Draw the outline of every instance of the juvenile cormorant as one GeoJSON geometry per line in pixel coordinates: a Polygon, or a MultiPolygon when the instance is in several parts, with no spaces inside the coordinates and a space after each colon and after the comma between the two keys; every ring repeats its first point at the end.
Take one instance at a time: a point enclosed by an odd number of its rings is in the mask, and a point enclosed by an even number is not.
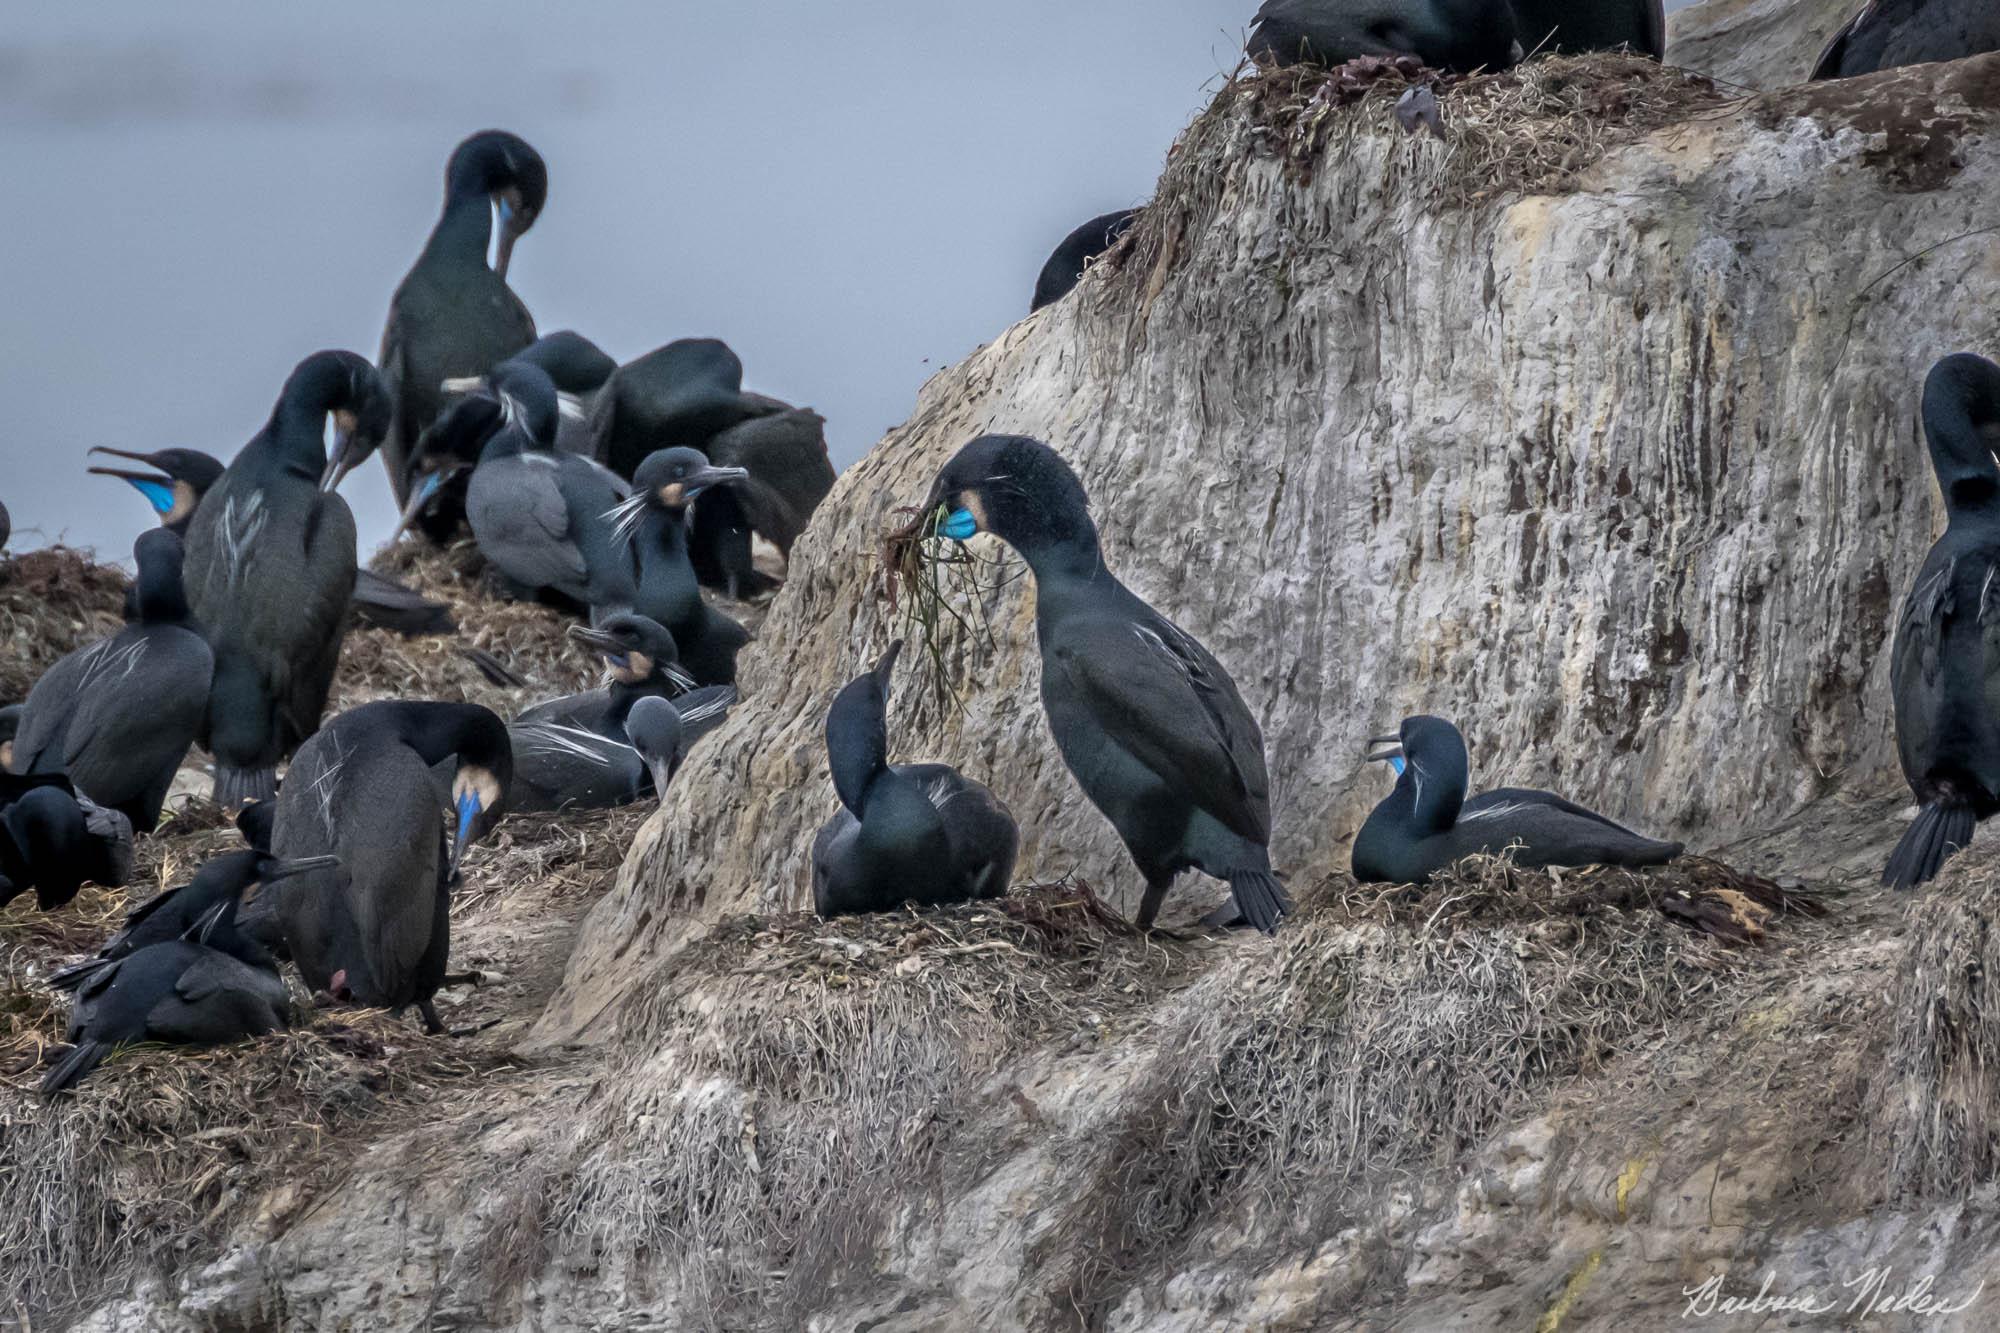
{"type": "Polygon", "coordinates": [[[1628,48],[1634,53],[1662,60],[1665,50],[1665,14],[1663,0],[1512,0],[1520,45],[1529,55],[1574,54],[1628,48]]]}
{"type": "Polygon", "coordinates": [[[1502,788],[1467,800],[1468,760],[1463,737],[1452,723],[1436,717],[1418,716],[1404,720],[1398,735],[1370,742],[1387,747],[1369,757],[1392,765],[1399,775],[1394,791],[1375,808],[1357,836],[1352,853],[1352,870],[1358,881],[1421,885],[1438,871],[1470,855],[1514,850],[1516,863],[1525,867],[1608,865],[1635,867],[1661,864],[1681,854],[1681,843],[1652,840],[1553,794],[1532,789],[1502,788]]]}
{"type": "Polygon", "coordinates": [[[73,1047],[44,1077],[40,1091],[50,1095],[73,1086],[119,1046],[141,1042],[199,1046],[218,1045],[277,1031],[290,1026],[291,1005],[283,982],[274,968],[249,964],[209,943],[231,931],[237,904],[234,898],[225,900],[188,938],[151,944],[94,971],[79,987],[67,1031],[73,1047]]]}
{"type": "Polygon", "coordinates": [[[1848,78],[1900,66],[1949,61],[2000,50],[2000,5],[1991,0],[1870,0],[1834,38],[1819,59],[1810,78],[1817,80],[1848,78]]]}
{"type": "Polygon", "coordinates": [[[1078,284],[1089,262],[1111,248],[1139,217],[1139,209],[1122,209],[1093,218],[1068,234],[1048,258],[1037,279],[1031,305],[1031,313],[1063,298],[1078,284]]]}
{"type": "Polygon", "coordinates": [[[743,626],[705,601],[689,552],[689,504],[712,487],[742,478],[743,469],[713,466],[697,449],[673,448],[652,455],[636,470],[634,494],[617,510],[617,531],[636,551],[638,574],[635,607],[672,633],[686,672],[699,684],[734,684],[737,655],[750,638],[743,626]]]}
{"type": "Polygon", "coordinates": [[[123,813],[138,833],[153,830],[177,770],[201,728],[208,709],[214,662],[210,647],[191,618],[182,580],[183,542],[174,531],[158,527],[141,535],[135,544],[137,617],[114,635],[67,655],[49,668],[31,689],[14,746],[14,766],[23,773],[63,773],[95,802],[123,813]]]}
{"type": "Polygon", "coordinates": [[[1389,58],[1412,55],[1429,67],[1461,73],[1504,70],[1521,59],[1514,12],[1508,0],[1266,0],[1255,16],[1247,49],[1251,58],[1280,65],[1303,63],[1335,66],[1366,56],[1389,58]]]}
{"type": "Polygon", "coordinates": [[[905,902],[935,905],[1003,896],[1009,885],[1018,845],[1018,827],[1009,809],[986,787],[943,764],[890,765],[887,761],[886,709],[891,676],[902,645],[898,639],[870,671],[850,682],[834,699],[825,725],[829,765],[841,807],[821,828],[811,847],[815,909],[821,917],[892,910],[905,902]]]}
{"type": "Polygon", "coordinates": [[[1105,567],[1083,485],[1049,446],[1027,437],[988,435],[966,444],[941,471],[921,512],[941,516],[940,534],[960,542],[988,531],[1019,551],[1034,574],[1043,702],[1053,738],[1078,784],[1118,832],[1147,882],[1136,922],[1150,928],[1168,888],[1189,867],[1230,882],[1237,914],[1270,933],[1291,905],[1269,862],[1269,795],[1261,732],[1228,673],[1203,646],[1132,593],[1105,567]]]}
{"type": "Polygon", "coordinates": [[[447,164],[444,209],[424,248],[393,296],[379,358],[393,401],[394,421],[381,450],[399,505],[407,502],[407,461],[419,437],[447,404],[446,380],[480,376],[536,340],[533,318],[505,281],[513,244],[537,221],[548,194],[546,163],[530,145],[511,133],[489,129],[460,142],[447,164]],[[487,265],[496,213],[500,234],[495,264],[487,265]]]}
{"type": "MultiPolygon", "coordinates": [[[[124,479],[144,496],[153,507],[163,528],[184,535],[202,498],[225,471],[222,462],[198,450],[170,449],[143,454],[98,446],[90,451],[148,464],[149,471],[103,467],[90,467],[90,473],[124,479]]],[[[358,568],[352,604],[355,614],[364,621],[409,636],[452,633],[455,628],[446,605],[423,598],[412,589],[366,568],[358,568]]]]}
{"type": "Polygon", "coordinates": [[[348,505],[332,490],[346,470],[378,442],[389,421],[389,399],[380,375],[362,358],[350,352],[325,351],[309,356],[290,376],[267,425],[242,449],[198,507],[187,537],[186,578],[189,602],[209,634],[216,661],[205,742],[216,761],[215,800],[226,807],[273,795],[276,765],[316,730],[335,671],[356,579],[356,530],[348,505]],[[322,441],[327,415],[336,421],[336,446],[330,461],[322,441]]]}
{"type": "Polygon", "coordinates": [[[530,594],[551,591],[593,611],[631,608],[635,597],[633,553],[615,537],[609,514],[631,493],[626,483],[589,458],[552,452],[557,412],[555,388],[545,373],[535,366],[514,362],[501,369],[496,384],[507,423],[486,443],[467,489],[467,517],[482,554],[513,586],[530,594]]]}
{"type": "Polygon", "coordinates": [[[443,981],[448,953],[450,887],[465,845],[492,828],[512,776],[512,754],[505,725],[491,710],[472,704],[378,701],[341,713],[298,751],[280,795],[273,852],[283,858],[338,855],[342,868],[302,876],[278,905],[286,944],[308,986],[338,999],[398,1010],[415,1003],[429,1031],[443,1030],[431,999],[443,981]],[[456,835],[447,838],[440,816],[449,811],[456,835]]]}
{"type": "Polygon", "coordinates": [[[1892,650],[1891,679],[1900,763],[1921,811],[1888,860],[1882,881],[1907,889],[1934,878],[1947,858],[1970,844],[1977,823],[2000,810],[2000,638],[2000,594],[1995,587],[2000,565],[2000,430],[2000,366],[1977,355],[1961,354],[1942,359],[1930,372],[1923,392],[1922,419],[1947,519],[1947,528],[1931,549],[1901,609],[1892,650]]]}

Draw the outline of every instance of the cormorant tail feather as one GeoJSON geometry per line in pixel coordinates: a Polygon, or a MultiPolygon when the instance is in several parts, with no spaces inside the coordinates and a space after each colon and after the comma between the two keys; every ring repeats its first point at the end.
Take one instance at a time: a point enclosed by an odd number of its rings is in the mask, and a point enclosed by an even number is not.
{"type": "Polygon", "coordinates": [[[1245,870],[1229,874],[1228,879],[1238,909],[1244,918],[1263,933],[1274,934],[1282,917],[1292,911],[1292,903],[1282,883],[1268,870],[1245,870]]]}
{"type": "Polygon", "coordinates": [[[54,990],[72,992],[78,989],[94,975],[117,960],[102,958],[93,958],[60,969],[47,977],[47,984],[54,990]]]}
{"type": "Polygon", "coordinates": [[[40,1086],[41,1093],[46,1096],[54,1095],[71,1087],[94,1070],[108,1052],[109,1047],[96,1041],[86,1040],[75,1045],[45,1076],[40,1086]]]}
{"type": "Polygon", "coordinates": [[[1958,802],[1934,802],[1924,806],[1891,855],[1883,873],[1882,882],[1901,890],[1911,889],[1936,877],[1946,860],[1971,842],[1977,823],[1976,815],[1970,807],[1958,802]]]}
{"type": "Polygon", "coordinates": [[[273,800],[277,793],[276,766],[251,769],[239,769],[218,762],[215,771],[214,799],[216,804],[226,810],[234,810],[252,801],[273,800]]]}

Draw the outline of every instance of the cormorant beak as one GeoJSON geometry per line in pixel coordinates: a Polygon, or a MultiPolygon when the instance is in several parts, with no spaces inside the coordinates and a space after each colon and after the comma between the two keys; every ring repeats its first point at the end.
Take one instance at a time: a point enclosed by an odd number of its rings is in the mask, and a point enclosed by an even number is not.
{"type": "Polygon", "coordinates": [[[105,467],[89,467],[87,473],[118,478],[129,483],[145,497],[159,515],[167,515],[177,505],[176,479],[165,473],[155,461],[154,455],[131,452],[100,446],[88,450],[90,454],[104,454],[147,464],[151,470],[144,471],[105,467]]]}
{"type": "Polygon", "coordinates": [[[354,465],[354,460],[349,457],[356,453],[353,447],[352,435],[344,429],[336,428],[328,462],[321,478],[320,488],[323,493],[333,493],[354,465]]]}
{"type": "Polygon", "coordinates": [[[505,192],[492,196],[497,216],[498,226],[497,248],[493,268],[496,275],[504,281],[507,275],[513,247],[521,229],[517,225],[517,215],[512,198],[505,192]]]}
{"type": "Polygon", "coordinates": [[[873,673],[885,696],[888,694],[894,666],[904,645],[903,639],[896,639],[873,669],[873,673]]]}
{"type": "Polygon", "coordinates": [[[455,463],[442,470],[427,474],[419,486],[412,493],[389,540],[390,544],[394,544],[414,525],[426,506],[442,485],[445,479],[460,470],[464,465],[455,463]]]}
{"type": "Polygon", "coordinates": [[[674,766],[670,759],[663,757],[657,757],[648,761],[648,769],[654,786],[656,799],[663,799],[674,772],[674,766]]]}
{"type": "Polygon", "coordinates": [[[624,645],[617,637],[607,632],[582,624],[572,624],[567,630],[569,637],[608,655],[624,653],[624,645]]]}
{"type": "Polygon", "coordinates": [[[749,475],[748,470],[740,467],[724,467],[708,466],[683,480],[683,494],[691,497],[712,486],[746,480],[749,475]]]}
{"type": "Polygon", "coordinates": [[[1368,763],[1385,762],[1389,764],[1399,777],[1404,769],[1404,749],[1399,735],[1372,737],[1367,743],[1371,750],[1364,756],[1368,763]],[[1381,746],[1386,748],[1376,750],[1371,747],[1381,746]]]}
{"type": "Polygon", "coordinates": [[[457,804],[457,827],[449,863],[448,880],[455,880],[458,876],[461,859],[470,836],[473,823],[482,810],[480,799],[476,792],[468,790],[459,796],[457,804]]]}

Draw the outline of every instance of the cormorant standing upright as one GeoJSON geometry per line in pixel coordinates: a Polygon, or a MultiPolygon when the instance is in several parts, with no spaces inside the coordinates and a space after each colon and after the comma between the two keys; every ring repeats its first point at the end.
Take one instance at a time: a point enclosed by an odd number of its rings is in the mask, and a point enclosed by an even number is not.
{"type": "Polygon", "coordinates": [[[705,601],[690,556],[689,505],[715,487],[742,478],[742,469],[714,467],[698,450],[674,447],[652,455],[636,470],[634,494],[617,512],[618,531],[631,539],[638,560],[637,611],[664,626],[672,635],[685,670],[700,685],[729,685],[735,683],[737,655],[750,638],[743,626],[705,601]]]}

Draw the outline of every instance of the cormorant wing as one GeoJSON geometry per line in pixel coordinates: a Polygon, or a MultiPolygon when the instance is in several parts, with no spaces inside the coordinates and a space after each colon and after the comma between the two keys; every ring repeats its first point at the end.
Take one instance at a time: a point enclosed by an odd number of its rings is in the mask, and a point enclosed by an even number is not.
{"type": "Polygon", "coordinates": [[[1143,619],[1097,618],[1065,621],[1051,656],[1110,738],[1234,833],[1260,843],[1269,837],[1268,781],[1260,732],[1229,675],[1199,643],[1157,613],[1143,619]]]}
{"type": "Polygon", "coordinates": [[[1458,819],[1459,823],[1499,817],[1517,808],[1527,806],[1543,806],[1598,823],[1608,829],[1634,837],[1645,836],[1596,812],[1551,793],[1535,789],[1502,788],[1491,790],[1470,798],[1463,803],[1458,819]]]}
{"type": "MultiPolygon", "coordinates": [[[[1932,726],[1947,710],[1947,686],[1944,676],[1944,640],[1948,621],[1958,612],[1956,590],[1959,580],[1959,559],[1939,547],[1933,548],[1900,610],[1891,655],[1891,683],[1897,726],[1897,744],[1906,774],[1914,781],[1923,777],[1937,749],[1932,726]]],[[[1993,571],[1990,558],[1982,586],[1991,587],[1993,571]]]]}
{"type": "Polygon", "coordinates": [[[752,418],[717,435],[711,443],[710,460],[714,465],[744,467],[751,476],[731,485],[752,528],[787,553],[821,500],[831,489],[836,477],[827,452],[823,417],[808,409],[788,409],[780,413],[752,418]]]}
{"type": "Polygon", "coordinates": [[[67,771],[72,750],[68,737],[77,708],[80,689],[90,676],[93,662],[108,651],[112,642],[109,638],[67,655],[50,667],[36,682],[29,694],[29,702],[35,706],[23,710],[20,728],[13,742],[13,763],[20,772],[27,773],[39,768],[46,772],[67,771]]]}
{"type": "Polygon", "coordinates": [[[569,508],[561,487],[555,457],[526,452],[511,460],[501,484],[477,485],[468,493],[468,514],[477,509],[476,527],[490,556],[504,551],[498,562],[510,577],[533,586],[571,587],[586,576],[588,568],[584,556],[573,540],[569,508]]]}

